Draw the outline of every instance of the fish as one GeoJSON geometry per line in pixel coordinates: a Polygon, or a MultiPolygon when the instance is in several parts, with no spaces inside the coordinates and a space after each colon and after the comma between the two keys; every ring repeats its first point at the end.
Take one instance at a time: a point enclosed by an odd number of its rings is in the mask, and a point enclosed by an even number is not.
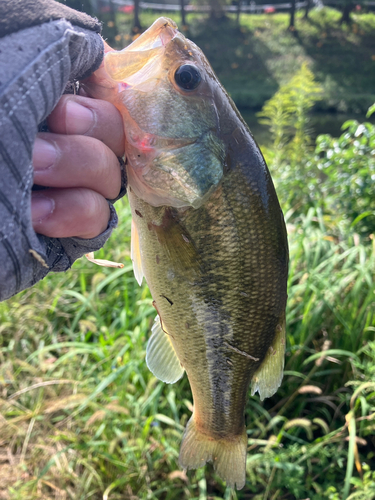
{"type": "Polygon", "coordinates": [[[251,385],[251,394],[259,393],[261,400],[274,394],[282,382],[285,350],[285,312],[287,296],[288,244],[284,219],[270,174],[260,150],[232,100],[218,80],[202,51],[182,34],[171,19],[160,18],[131,44],[120,52],[107,48],[103,66],[82,85],[88,94],[112,102],[121,113],[124,123],[128,196],[132,213],[131,252],[135,275],[139,283],[145,278],[157,313],[146,350],[146,362],[152,373],[166,383],[175,383],[186,373],[191,387],[194,410],[183,434],[178,463],[185,470],[198,468],[210,461],[220,477],[232,488],[242,489],[246,482],[247,436],[245,421],[245,408],[251,385]]]}

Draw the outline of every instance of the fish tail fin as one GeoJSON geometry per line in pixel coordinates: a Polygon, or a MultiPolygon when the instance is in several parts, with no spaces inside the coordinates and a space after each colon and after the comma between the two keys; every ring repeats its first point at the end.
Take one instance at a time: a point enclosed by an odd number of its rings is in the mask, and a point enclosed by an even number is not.
{"type": "Polygon", "coordinates": [[[229,487],[240,489],[244,487],[246,479],[246,465],[247,439],[246,428],[244,427],[243,433],[230,439],[224,439],[216,440],[199,431],[196,425],[193,414],[186,427],[181,446],[179,458],[179,464],[184,469],[195,469],[204,466],[206,462],[211,461],[218,475],[226,482],[229,487]]]}

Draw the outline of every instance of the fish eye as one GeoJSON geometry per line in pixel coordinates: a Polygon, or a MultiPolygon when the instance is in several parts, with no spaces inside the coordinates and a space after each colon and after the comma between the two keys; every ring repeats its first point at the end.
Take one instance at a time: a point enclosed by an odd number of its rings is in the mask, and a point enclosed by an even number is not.
{"type": "Polygon", "coordinates": [[[186,64],[179,67],[176,71],[174,76],[176,82],[179,87],[185,90],[193,90],[197,88],[201,81],[201,77],[200,73],[196,67],[190,64],[186,64]]]}

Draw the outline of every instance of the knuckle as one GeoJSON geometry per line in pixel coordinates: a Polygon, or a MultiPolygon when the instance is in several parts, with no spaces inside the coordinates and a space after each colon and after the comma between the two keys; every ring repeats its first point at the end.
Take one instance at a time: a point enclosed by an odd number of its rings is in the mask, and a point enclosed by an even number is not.
{"type": "Polygon", "coordinates": [[[109,210],[107,201],[99,194],[94,191],[88,190],[86,189],[81,199],[81,208],[79,212],[81,220],[81,225],[84,229],[86,233],[92,237],[99,234],[104,230],[108,223],[108,214],[109,210]]]}
{"type": "Polygon", "coordinates": [[[114,152],[101,142],[100,141],[96,141],[93,151],[94,157],[93,159],[96,164],[96,168],[91,170],[93,175],[95,176],[94,181],[96,186],[98,186],[98,191],[104,196],[109,199],[111,199],[117,196],[121,188],[121,174],[118,160],[114,152]]]}

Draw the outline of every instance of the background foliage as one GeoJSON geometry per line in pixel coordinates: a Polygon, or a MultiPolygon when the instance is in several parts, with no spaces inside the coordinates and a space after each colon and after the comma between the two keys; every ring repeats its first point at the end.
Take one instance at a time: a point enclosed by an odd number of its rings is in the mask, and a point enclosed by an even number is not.
{"type": "Polygon", "coordinates": [[[37,286],[0,305],[0,499],[177,500],[190,499],[318,500],[375,499],[375,294],[374,183],[375,127],[370,123],[346,122],[341,137],[321,136],[312,140],[309,112],[323,92],[312,67],[301,64],[263,109],[260,117],[270,127],[272,139],[265,152],[286,217],[291,254],[287,316],[288,334],[284,382],[275,396],[261,403],[257,397],[249,397],[246,413],[248,437],[247,484],[241,492],[232,492],[214,473],[211,466],[184,474],[176,464],[182,432],[192,410],[192,399],[186,376],[172,387],[155,379],[145,365],[145,347],[155,313],[147,286],[138,287],[132,273],[129,244],[130,234],[130,212],[126,199],[116,203],[121,222],[110,241],[96,256],[125,263],[125,268],[116,270],[99,268],[83,259],[75,263],[71,272],[48,277],[37,286]]]}
{"type": "MultiPolygon", "coordinates": [[[[322,87],[321,99],[315,105],[315,109],[322,111],[335,111],[365,114],[375,100],[374,82],[375,78],[375,17],[373,13],[352,14],[353,23],[349,25],[340,25],[341,14],[336,9],[325,8],[312,10],[308,19],[304,19],[302,11],[297,13],[297,28],[293,31],[288,30],[289,14],[265,14],[253,15],[241,14],[240,26],[236,23],[234,15],[228,15],[219,22],[211,22],[206,15],[192,13],[187,16],[188,24],[184,33],[198,45],[204,52],[224,86],[229,92],[239,107],[260,110],[266,100],[271,98],[281,85],[286,84],[305,62],[313,72],[317,81],[322,87]]],[[[111,42],[121,49],[132,41],[132,16],[120,12],[117,17],[117,25],[118,35],[111,42]]],[[[142,14],[142,24],[147,27],[162,14],[146,10],[142,14]]],[[[179,13],[167,11],[166,15],[174,20],[181,26],[179,13]]]]}

